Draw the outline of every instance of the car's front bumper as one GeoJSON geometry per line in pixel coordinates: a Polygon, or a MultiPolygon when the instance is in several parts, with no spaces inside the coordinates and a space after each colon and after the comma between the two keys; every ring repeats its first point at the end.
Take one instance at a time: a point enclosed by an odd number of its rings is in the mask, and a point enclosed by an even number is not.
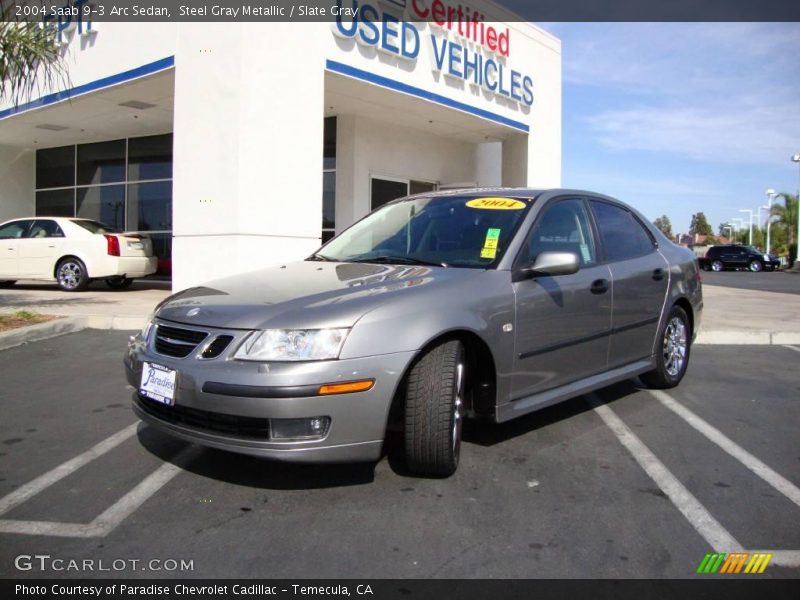
{"type": "MultiPolygon", "coordinates": [[[[205,360],[194,357],[175,358],[158,354],[137,335],[129,346],[125,361],[128,382],[136,389],[133,395],[133,409],[142,420],[169,434],[191,442],[235,452],[297,462],[341,462],[374,460],[380,457],[391,402],[407,366],[413,357],[413,351],[357,359],[286,363],[259,363],[233,360],[225,354],[217,359],[205,360]],[[237,430],[237,422],[252,423],[260,419],[296,419],[328,416],[330,424],[324,438],[286,441],[272,439],[270,434],[253,436],[247,426],[237,430]],[[159,364],[177,372],[174,408],[143,398],[139,394],[143,361],[159,364]],[[333,395],[316,395],[319,385],[374,378],[375,385],[368,391],[333,395]]],[[[238,340],[231,343],[233,349],[238,340]]]]}

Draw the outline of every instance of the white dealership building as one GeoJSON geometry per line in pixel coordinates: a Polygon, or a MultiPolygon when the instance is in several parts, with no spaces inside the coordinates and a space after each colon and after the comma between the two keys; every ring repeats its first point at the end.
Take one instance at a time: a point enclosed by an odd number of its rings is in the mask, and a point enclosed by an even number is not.
{"type": "Polygon", "coordinates": [[[171,266],[175,290],[222,276],[307,256],[325,240],[388,200],[413,192],[469,186],[559,186],[561,174],[561,52],[559,40],[495,4],[451,0],[360,1],[358,15],[310,23],[101,22],[75,19],[50,22],[65,54],[69,77],[60,89],[16,106],[0,105],[0,220],[35,215],[74,215],[101,220],[127,230],[150,233],[164,268],[171,266]]]}

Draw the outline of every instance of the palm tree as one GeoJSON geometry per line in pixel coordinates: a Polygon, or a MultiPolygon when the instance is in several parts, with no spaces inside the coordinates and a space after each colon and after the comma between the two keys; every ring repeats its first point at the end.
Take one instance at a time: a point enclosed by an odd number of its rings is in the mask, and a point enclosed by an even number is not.
{"type": "Polygon", "coordinates": [[[783,192],[777,195],[776,198],[781,197],[784,199],[784,204],[773,204],[771,211],[773,231],[778,230],[780,236],[787,241],[787,249],[791,265],[797,253],[797,242],[796,237],[798,213],[798,196],[783,192]]]}
{"type": "Polygon", "coordinates": [[[46,90],[52,90],[62,84],[67,85],[69,80],[64,59],[55,40],[52,29],[44,27],[39,23],[18,21],[11,12],[15,4],[3,2],[0,6],[0,100],[11,103],[16,107],[21,103],[29,100],[35,95],[39,96],[46,90]]]}

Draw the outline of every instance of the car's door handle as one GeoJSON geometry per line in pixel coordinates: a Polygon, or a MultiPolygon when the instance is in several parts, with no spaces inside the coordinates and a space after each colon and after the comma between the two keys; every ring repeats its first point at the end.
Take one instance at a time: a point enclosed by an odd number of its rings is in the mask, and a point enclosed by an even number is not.
{"type": "Polygon", "coordinates": [[[664,277],[664,269],[660,268],[658,268],[653,271],[652,278],[656,281],[661,281],[664,277]]]}
{"type": "Polygon", "coordinates": [[[591,293],[596,294],[602,294],[608,291],[608,280],[604,279],[598,279],[593,281],[590,288],[591,293]]]}

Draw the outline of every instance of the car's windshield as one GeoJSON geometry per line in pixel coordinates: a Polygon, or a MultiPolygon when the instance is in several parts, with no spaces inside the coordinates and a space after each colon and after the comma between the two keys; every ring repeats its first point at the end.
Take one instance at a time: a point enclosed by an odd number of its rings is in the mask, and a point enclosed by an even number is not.
{"type": "Polygon", "coordinates": [[[533,198],[454,196],[440,196],[409,199],[387,205],[372,213],[332,240],[315,255],[318,259],[345,262],[375,262],[424,264],[476,268],[494,267],[505,252],[517,228],[533,202],[533,198]]]}
{"type": "Polygon", "coordinates": [[[77,219],[72,222],[95,234],[118,233],[122,232],[120,230],[97,221],[82,219],[77,219]]]}

